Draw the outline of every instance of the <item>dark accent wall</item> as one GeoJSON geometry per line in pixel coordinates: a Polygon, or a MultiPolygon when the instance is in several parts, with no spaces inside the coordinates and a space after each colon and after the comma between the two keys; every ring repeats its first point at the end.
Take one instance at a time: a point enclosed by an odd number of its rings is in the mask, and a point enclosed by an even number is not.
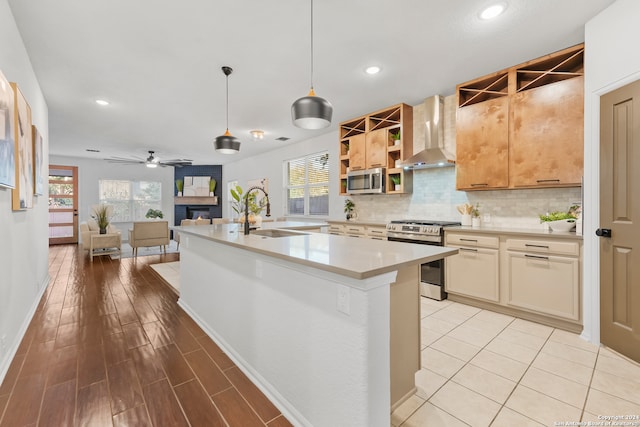
{"type": "MultiPolygon", "coordinates": [[[[177,196],[177,189],[175,186],[175,180],[182,179],[186,176],[208,176],[214,178],[217,182],[216,190],[214,194],[218,197],[218,205],[195,205],[191,207],[208,208],[210,213],[210,218],[222,218],[223,195],[222,170],[222,165],[193,165],[179,168],[174,168],[174,196],[177,196]]],[[[182,219],[187,219],[187,205],[174,205],[174,225],[179,225],[182,219]]]]}

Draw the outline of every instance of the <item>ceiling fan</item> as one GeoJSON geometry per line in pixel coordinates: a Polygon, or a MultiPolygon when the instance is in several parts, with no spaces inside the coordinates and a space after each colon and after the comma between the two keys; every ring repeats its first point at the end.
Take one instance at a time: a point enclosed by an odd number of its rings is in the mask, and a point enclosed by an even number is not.
{"type": "Polygon", "coordinates": [[[158,158],[154,156],[155,151],[149,150],[149,155],[146,159],[136,158],[113,157],[104,159],[112,163],[127,164],[144,164],[150,168],[154,168],[158,166],[165,167],[167,166],[180,167],[192,165],[192,160],[184,159],[177,159],[162,161],[158,158]]]}

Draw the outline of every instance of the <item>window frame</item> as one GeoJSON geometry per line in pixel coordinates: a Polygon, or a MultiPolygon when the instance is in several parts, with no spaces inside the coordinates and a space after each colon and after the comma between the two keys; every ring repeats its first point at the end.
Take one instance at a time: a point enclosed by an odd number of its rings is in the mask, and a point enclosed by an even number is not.
{"type": "Polygon", "coordinates": [[[283,161],[283,211],[285,216],[312,218],[316,219],[321,218],[328,218],[330,211],[330,175],[331,177],[330,155],[328,149],[289,159],[283,161]],[[309,159],[325,155],[327,159],[326,165],[327,169],[327,181],[320,183],[309,183],[309,159]],[[318,214],[314,214],[310,213],[310,188],[327,188],[327,206],[326,213],[318,214]],[[289,189],[302,189],[304,194],[303,209],[303,214],[289,212],[289,189]],[[289,185],[289,165],[293,162],[304,161],[304,183],[297,185],[289,185]]]}
{"type": "Polygon", "coordinates": [[[140,209],[140,205],[152,205],[152,208],[162,210],[162,181],[150,180],[113,179],[101,178],[98,181],[98,199],[99,203],[111,204],[115,206],[126,203],[130,218],[126,219],[119,218],[115,215],[112,221],[114,223],[129,223],[146,220],[145,214],[148,210],[148,207],[144,212],[140,209]],[[101,192],[102,182],[126,182],[129,186],[129,198],[116,199],[110,198],[105,198],[101,192]],[[139,188],[141,183],[150,183],[158,185],[158,199],[137,199],[134,197],[136,193],[135,188],[139,188]],[[139,218],[134,217],[136,212],[139,212],[139,218]]]}

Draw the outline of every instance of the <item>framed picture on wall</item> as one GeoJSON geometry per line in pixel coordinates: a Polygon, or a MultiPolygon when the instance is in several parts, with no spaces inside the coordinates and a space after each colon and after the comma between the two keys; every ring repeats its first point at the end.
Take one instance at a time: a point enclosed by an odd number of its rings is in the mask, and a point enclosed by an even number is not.
{"type": "Polygon", "coordinates": [[[15,113],[14,98],[14,92],[12,87],[0,70],[0,186],[10,188],[14,188],[16,175],[15,170],[15,150],[14,129],[13,131],[15,113]]]}
{"type": "Polygon", "coordinates": [[[34,182],[34,195],[40,196],[44,194],[43,162],[43,138],[42,136],[35,126],[32,126],[33,150],[33,158],[34,172],[33,176],[34,182]]]}
{"type": "Polygon", "coordinates": [[[30,107],[23,95],[17,84],[12,82],[11,85],[14,91],[15,112],[14,127],[16,170],[16,179],[15,186],[12,192],[12,206],[13,210],[23,210],[33,207],[33,195],[34,191],[33,176],[33,141],[32,136],[31,113],[30,107]]]}

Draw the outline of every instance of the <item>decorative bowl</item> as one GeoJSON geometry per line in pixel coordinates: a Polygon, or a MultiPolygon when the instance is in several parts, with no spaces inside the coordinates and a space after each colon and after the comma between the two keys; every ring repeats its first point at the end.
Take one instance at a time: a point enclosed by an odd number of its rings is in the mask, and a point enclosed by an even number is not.
{"type": "Polygon", "coordinates": [[[576,224],[576,220],[574,219],[562,219],[564,220],[550,221],[548,222],[549,228],[553,231],[569,231],[575,228],[576,224]]]}

